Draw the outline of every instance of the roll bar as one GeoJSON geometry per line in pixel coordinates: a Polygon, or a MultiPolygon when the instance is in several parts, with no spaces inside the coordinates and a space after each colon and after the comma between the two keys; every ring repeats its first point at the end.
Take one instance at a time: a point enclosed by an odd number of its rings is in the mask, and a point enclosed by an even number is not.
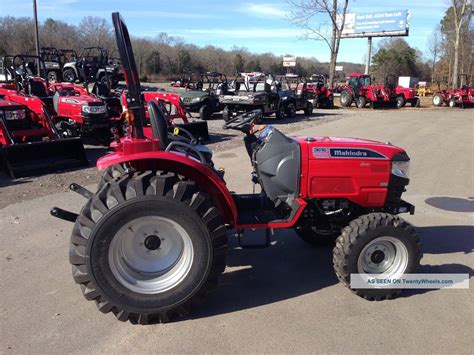
{"type": "Polygon", "coordinates": [[[143,98],[141,94],[141,87],[129,34],[128,29],[124,21],[119,12],[115,12],[111,14],[115,32],[117,45],[121,60],[125,79],[128,89],[126,96],[128,106],[133,116],[134,128],[136,138],[144,138],[143,127],[144,127],[146,118],[143,103],[143,98]]]}

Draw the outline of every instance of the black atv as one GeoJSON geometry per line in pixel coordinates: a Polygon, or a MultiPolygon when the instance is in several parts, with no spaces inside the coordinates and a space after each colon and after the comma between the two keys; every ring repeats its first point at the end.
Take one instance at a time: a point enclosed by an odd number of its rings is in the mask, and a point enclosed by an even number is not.
{"type": "Polygon", "coordinates": [[[254,72],[250,73],[241,73],[229,86],[228,94],[219,95],[219,103],[224,106],[222,117],[226,122],[239,114],[258,109],[262,110],[264,116],[275,114],[277,119],[281,119],[288,115],[288,103],[287,99],[293,95],[289,90],[282,90],[282,86],[280,82],[276,81],[271,74],[267,75],[263,73],[254,72]]]}

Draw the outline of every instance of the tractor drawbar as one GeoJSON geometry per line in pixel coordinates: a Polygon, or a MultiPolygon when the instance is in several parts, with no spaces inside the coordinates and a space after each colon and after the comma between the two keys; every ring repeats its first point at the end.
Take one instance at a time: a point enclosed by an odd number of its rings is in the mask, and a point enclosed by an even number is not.
{"type": "MultiPolygon", "coordinates": [[[[71,222],[75,222],[78,216],[78,214],[68,211],[62,209],[58,207],[54,207],[50,210],[50,214],[55,217],[61,219],[71,222]]],[[[70,190],[75,192],[87,199],[91,198],[93,195],[93,193],[82,186],[78,184],[74,183],[72,183],[69,187],[70,190]]]]}

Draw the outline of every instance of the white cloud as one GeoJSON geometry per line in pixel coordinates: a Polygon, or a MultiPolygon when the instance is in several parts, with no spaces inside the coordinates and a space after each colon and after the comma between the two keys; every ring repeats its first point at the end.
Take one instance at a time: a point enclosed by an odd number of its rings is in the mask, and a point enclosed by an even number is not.
{"type": "Polygon", "coordinates": [[[249,3],[244,3],[239,9],[238,11],[250,16],[269,18],[270,17],[276,17],[280,18],[284,17],[287,13],[285,10],[270,3],[263,3],[259,4],[249,3]]]}

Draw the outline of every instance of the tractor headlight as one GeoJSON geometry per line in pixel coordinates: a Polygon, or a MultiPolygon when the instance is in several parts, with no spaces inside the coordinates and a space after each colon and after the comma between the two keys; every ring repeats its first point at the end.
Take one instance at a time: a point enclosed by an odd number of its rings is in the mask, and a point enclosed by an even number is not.
{"type": "Polygon", "coordinates": [[[25,119],[26,115],[26,114],[25,110],[12,110],[10,111],[5,111],[4,115],[6,120],[21,120],[25,119]]]}
{"type": "Polygon", "coordinates": [[[82,106],[82,110],[84,113],[93,114],[99,114],[106,113],[107,111],[107,109],[105,105],[95,106],[84,105],[82,106]]]}
{"type": "Polygon", "coordinates": [[[409,179],[409,161],[392,161],[391,173],[396,176],[409,179]]]}
{"type": "Polygon", "coordinates": [[[201,98],[199,97],[195,97],[197,98],[194,98],[190,101],[193,103],[197,103],[201,101],[201,98]]]}

